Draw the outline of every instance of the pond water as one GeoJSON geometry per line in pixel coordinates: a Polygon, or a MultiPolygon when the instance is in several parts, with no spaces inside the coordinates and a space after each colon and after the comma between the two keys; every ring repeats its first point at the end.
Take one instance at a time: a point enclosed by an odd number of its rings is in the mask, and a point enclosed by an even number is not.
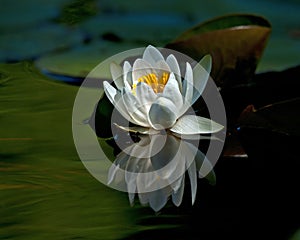
{"type": "MultiPolygon", "coordinates": [[[[51,79],[51,76],[79,80],[104,58],[125,49],[153,44],[162,45],[173,39],[185,29],[211,17],[234,12],[249,12],[264,15],[272,22],[274,31],[264,56],[258,68],[259,71],[278,70],[299,64],[300,43],[299,38],[300,6],[297,1],[275,1],[270,5],[265,1],[243,2],[231,0],[208,3],[204,1],[191,1],[190,5],[177,1],[154,1],[134,4],[121,1],[87,1],[103,15],[87,11],[87,19],[81,20],[75,25],[67,25],[74,15],[64,20],[60,11],[72,1],[49,1],[44,5],[39,1],[31,0],[26,3],[12,1],[2,1],[1,14],[0,59],[0,133],[0,239],[104,239],[248,239],[290,239],[300,226],[289,214],[294,211],[295,204],[274,208],[268,202],[275,199],[277,193],[275,188],[267,192],[259,180],[253,180],[253,167],[247,158],[237,157],[222,157],[216,166],[217,186],[211,186],[206,180],[199,180],[195,204],[191,205],[190,184],[187,180],[183,201],[180,207],[176,207],[169,201],[165,207],[156,214],[151,208],[141,206],[137,200],[131,207],[127,194],[104,186],[90,175],[78,157],[73,141],[71,120],[74,101],[79,87],[51,79]],[[140,20],[144,14],[147,31],[136,34],[141,25],[140,20]],[[160,33],[159,37],[153,38],[157,22],[162,22],[158,29],[160,33]],[[127,24],[132,26],[127,29],[123,26],[127,24]],[[108,19],[114,19],[113,23],[108,19]]],[[[293,240],[299,239],[295,234],[293,240]]],[[[285,199],[284,204],[289,205],[285,199]]]]}

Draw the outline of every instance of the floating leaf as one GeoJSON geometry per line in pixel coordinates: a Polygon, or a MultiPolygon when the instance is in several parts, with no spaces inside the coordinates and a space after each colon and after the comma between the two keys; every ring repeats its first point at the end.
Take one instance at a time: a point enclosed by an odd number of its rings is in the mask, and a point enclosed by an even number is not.
{"type": "MultiPolygon", "coordinates": [[[[79,47],[73,50],[55,54],[48,55],[41,58],[35,61],[35,65],[43,72],[47,74],[56,76],[56,77],[65,81],[63,78],[67,76],[78,82],[82,81],[82,79],[75,79],[78,78],[85,78],[91,70],[103,61],[115,54],[125,51],[129,49],[138,47],[138,44],[129,43],[125,43],[121,45],[117,43],[105,41],[99,41],[89,45],[79,47]]],[[[102,76],[98,76],[105,79],[111,78],[109,67],[107,72],[101,72],[102,76]]]]}
{"type": "Polygon", "coordinates": [[[200,60],[205,54],[211,54],[213,59],[212,70],[211,74],[219,87],[226,87],[242,83],[249,82],[254,74],[257,64],[261,56],[271,30],[270,23],[262,17],[246,14],[238,14],[219,17],[200,24],[190,29],[182,34],[166,47],[179,51],[188,55],[196,60],[200,60]]]}
{"type": "Polygon", "coordinates": [[[24,32],[27,27],[27,30],[31,29],[36,28],[42,24],[46,24],[46,22],[52,19],[57,16],[59,12],[62,5],[70,0],[58,0],[44,1],[42,5],[39,0],[28,0],[24,1],[12,0],[6,1],[1,1],[0,16],[1,16],[0,27],[1,35],[7,33],[11,33],[20,31],[24,32]]]}
{"type": "Polygon", "coordinates": [[[28,30],[23,30],[15,32],[5,34],[0,36],[0,61],[17,61],[27,59],[32,59],[41,56],[41,55],[49,52],[54,51],[65,49],[82,43],[84,37],[79,31],[71,29],[65,27],[52,24],[47,24],[28,30]]]}
{"type": "Polygon", "coordinates": [[[142,13],[104,14],[100,14],[82,23],[79,27],[90,36],[95,39],[99,37],[107,39],[107,36],[115,36],[111,40],[138,42],[143,43],[143,46],[150,43],[158,45],[162,45],[172,40],[172,38],[185,29],[189,25],[186,19],[178,14],[165,13],[161,14],[157,13],[147,13],[143,11],[142,13]]]}

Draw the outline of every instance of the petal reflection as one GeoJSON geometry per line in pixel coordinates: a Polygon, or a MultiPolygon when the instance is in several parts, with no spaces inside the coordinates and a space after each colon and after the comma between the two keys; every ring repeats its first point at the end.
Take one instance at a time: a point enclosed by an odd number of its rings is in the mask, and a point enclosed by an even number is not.
{"type": "Polygon", "coordinates": [[[200,178],[207,177],[211,180],[214,175],[212,165],[203,153],[193,144],[168,133],[169,134],[143,135],[140,136],[141,140],[131,145],[118,154],[116,159],[109,170],[108,177],[108,184],[113,185],[124,186],[125,191],[129,192],[129,199],[131,206],[134,202],[135,195],[137,194],[139,200],[142,205],[149,205],[155,211],[161,210],[170,198],[175,206],[180,206],[183,198],[185,183],[185,174],[187,171],[190,180],[192,199],[192,204],[194,204],[197,190],[197,176],[200,178]],[[203,175],[208,172],[210,174],[203,175]]]}

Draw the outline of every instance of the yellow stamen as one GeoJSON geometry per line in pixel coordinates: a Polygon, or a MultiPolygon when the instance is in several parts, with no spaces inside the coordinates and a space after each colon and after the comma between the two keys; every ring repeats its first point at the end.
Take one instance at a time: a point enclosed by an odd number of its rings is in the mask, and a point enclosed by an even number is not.
{"type": "Polygon", "coordinates": [[[165,85],[166,85],[167,82],[169,78],[169,76],[171,74],[164,72],[162,76],[162,84],[165,85]]]}
{"type": "MultiPolygon", "coordinates": [[[[162,92],[169,79],[170,73],[164,71],[160,79],[159,80],[157,76],[155,73],[151,73],[141,77],[138,80],[138,82],[143,82],[147,84],[152,87],[152,88],[155,93],[159,93],[162,92]]],[[[132,89],[133,92],[135,93],[136,84],[133,84],[132,89]]]]}

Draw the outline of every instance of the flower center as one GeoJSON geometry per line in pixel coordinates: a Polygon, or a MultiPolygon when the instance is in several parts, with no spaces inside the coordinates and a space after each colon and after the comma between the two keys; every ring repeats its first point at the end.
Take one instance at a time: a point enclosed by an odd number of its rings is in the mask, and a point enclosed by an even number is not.
{"type": "MultiPolygon", "coordinates": [[[[155,93],[159,93],[163,92],[163,90],[165,86],[168,81],[170,75],[171,74],[167,72],[163,72],[162,76],[158,79],[158,77],[155,73],[151,73],[141,77],[138,80],[138,82],[143,82],[147,84],[152,87],[152,88],[155,93]]],[[[133,91],[135,90],[136,86],[136,84],[133,84],[133,91]]]]}

